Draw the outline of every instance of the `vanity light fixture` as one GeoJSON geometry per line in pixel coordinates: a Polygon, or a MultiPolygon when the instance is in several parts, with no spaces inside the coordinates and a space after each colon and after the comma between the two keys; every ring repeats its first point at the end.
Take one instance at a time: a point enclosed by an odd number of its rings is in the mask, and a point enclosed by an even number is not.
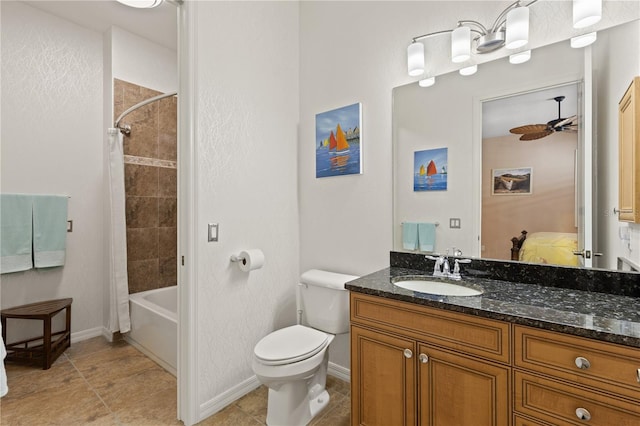
{"type": "Polygon", "coordinates": [[[459,70],[459,73],[463,76],[468,76],[472,75],[476,73],[478,68],[477,64],[474,64],[474,65],[463,68],[459,70]]]}
{"type": "Polygon", "coordinates": [[[494,51],[504,46],[509,49],[515,49],[528,44],[529,26],[529,12],[528,7],[539,0],[533,0],[526,2],[518,0],[511,4],[499,14],[492,26],[488,28],[476,20],[459,20],[455,29],[434,32],[414,37],[408,48],[408,72],[410,76],[417,76],[423,74],[425,69],[424,56],[424,45],[419,40],[451,33],[451,60],[455,63],[466,62],[471,56],[472,45],[474,53],[481,54],[494,51]]]}
{"type": "Polygon", "coordinates": [[[408,72],[410,76],[418,76],[424,74],[424,44],[415,41],[411,44],[410,44],[407,50],[408,56],[408,72]]]}
{"type": "Polygon", "coordinates": [[[435,83],[435,77],[430,77],[420,80],[418,83],[420,87],[429,87],[434,85],[435,83]]]}
{"type": "Polygon", "coordinates": [[[509,62],[512,64],[519,64],[527,62],[531,57],[531,50],[527,50],[527,51],[520,52],[513,54],[509,56],[509,62]]]}
{"type": "Polygon", "coordinates": [[[591,33],[585,34],[571,38],[570,42],[571,48],[582,48],[587,46],[595,42],[597,38],[597,32],[593,32],[591,33]]]}
{"type": "Polygon", "coordinates": [[[137,8],[153,8],[159,6],[164,0],[115,0],[118,2],[127,6],[137,8]]]}
{"type": "Polygon", "coordinates": [[[573,0],[573,27],[577,29],[587,27],[596,23],[601,20],[602,14],[602,0],[573,0]]]}
{"type": "Polygon", "coordinates": [[[508,49],[517,49],[527,44],[529,35],[529,11],[528,7],[521,6],[510,10],[507,14],[506,23],[506,42],[505,47],[508,49]]]}
{"type": "Polygon", "coordinates": [[[451,50],[451,54],[452,62],[457,63],[465,62],[470,58],[471,52],[471,30],[469,27],[461,25],[452,31],[451,50]]]}

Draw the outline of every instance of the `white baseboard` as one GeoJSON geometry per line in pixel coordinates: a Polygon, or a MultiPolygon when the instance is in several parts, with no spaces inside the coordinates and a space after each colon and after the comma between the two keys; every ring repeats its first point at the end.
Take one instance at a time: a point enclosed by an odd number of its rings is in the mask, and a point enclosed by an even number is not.
{"type": "Polygon", "coordinates": [[[350,384],[350,369],[334,363],[330,362],[329,363],[327,374],[331,375],[340,379],[350,384]]]}
{"type": "Polygon", "coordinates": [[[200,405],[199,421],[201,421],[226,407],[243,396],[254,390],[260,386],[260,383],[255,375],[208,401],[200,405]]]}
{"type": "Polygon", "coordinates": [[[105,335],[106,327],[96,327],[94,328],[71,333],[71,343],[75,343],[95,337],[100,336],[108,337],[105,335]]]}

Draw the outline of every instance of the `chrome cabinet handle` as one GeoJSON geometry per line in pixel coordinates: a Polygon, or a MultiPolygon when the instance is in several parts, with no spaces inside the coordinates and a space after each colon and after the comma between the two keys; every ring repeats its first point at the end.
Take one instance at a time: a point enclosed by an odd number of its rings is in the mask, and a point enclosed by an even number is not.
{"type": "Polygon", "coordinates": [[[422,353],[419,355],[419,359],[422,364],[428,363],[429,359],[429,358],[426,354],[422,353]]]}
{"type": "Polygon", "coordinates": [[[591,415],[587,409],[583,408],[577,408],[575,411],[576,416],[581,420],[589,421],[591,419],[591,415]]]}
{"type": "Polygon", "coordinates": [[[575,364],[578,368],[586,370],[586,369],[590,368],[590,363],[586,358],[582,357],[577,357],[575,360],[575,364]]]}
{"type": "Polygon", "coordinates": [[[409,359],[412,358],[413,354],[411,350],[409,349],[405,349],[403,353],[405,357],[409,359]]]}
{"type": "Polygon", "coordinates": [[[640,382],[640,367],[638,370],[637,368],[636,375],[636,379],[639,384],[640,382]]]}

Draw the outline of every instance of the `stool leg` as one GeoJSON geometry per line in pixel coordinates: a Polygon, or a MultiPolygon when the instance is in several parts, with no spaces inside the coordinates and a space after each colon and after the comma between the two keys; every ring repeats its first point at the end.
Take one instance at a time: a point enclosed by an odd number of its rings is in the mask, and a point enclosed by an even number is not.
{"type": "Polygon", "coordinates": [[[69,304],[66,309],[66,326],[65,330],[67,334],[65,346],[66,346],[66,348],[70,347],[70,342],[71,314],[71,305],[69,304]]]}
{"type": "Polygon", "coordinates": [[[43,349],[44,353],[43,360],[43,370],[48,370],[51,366],[51,316],[47,316],[44,320],[44,332],[43,337],[44,335],[43,349]]]}

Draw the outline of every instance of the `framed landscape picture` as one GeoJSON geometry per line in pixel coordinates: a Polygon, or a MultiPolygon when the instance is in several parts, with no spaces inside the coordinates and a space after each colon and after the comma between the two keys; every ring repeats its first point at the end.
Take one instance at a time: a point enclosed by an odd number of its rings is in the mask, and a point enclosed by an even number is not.
{"type": "Polygon", "coordinates": [[[522,167],[518,168],[510,168],[492,169],[492,195],[528,195],[532,194],[532,167],[522,167]]]}

